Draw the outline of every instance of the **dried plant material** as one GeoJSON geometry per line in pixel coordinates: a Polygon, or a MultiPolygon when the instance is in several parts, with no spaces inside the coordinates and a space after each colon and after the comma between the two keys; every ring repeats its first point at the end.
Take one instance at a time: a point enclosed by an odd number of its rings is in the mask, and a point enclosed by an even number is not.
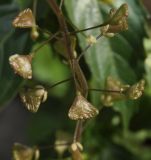
{"type": "Polygon", "coordinates": [[[144,90],[145,82],[144,80],[140,80],[139,82],[133,85],[126,90],[124,92],[128,98],[136,100],[134,99],[137,99],[142,96],[144,90]]]}
{"type": "Polygon", "coordinates": [[[75,98],[73,103],[70,109],[69,108],[69,112],[68,115],[70,119],[75,120],[82,120],[89,119],[94,117],[99,113],[98,109],[97,109],[91,104],[81,95],[77,95],[75,98]]]}
{"type": "Polygon", "coordinates": [[[71,63],[72,67],[73,74],[76,88],[76,90],[78,90],[82,96],[83,95],[85,97],[86,97],[88,93],[87,90],[88,92],[88,87],[86,79],[82,70],[77,59],[72,59],[71,63]]]}
{"type": "Polygon", "coordinates": [[[39,36],[39,31],[38,33],[37,27],[32,27],[31,34],[31,36],[32,40],[36,40],[39,36]]]}
{"type": "Polygon", "coordinates": [[[56,136],[55,146],[55,150],[56,150],[60,158],[62,157],[64,152],[68,149],[69,146],[69,142],[73,141],[72,140],[72,135],[69,134],[63,131],[57,131],[56,136]]]}
{"type": "Polygon", "coordinates": [[[33,88],[23,88],[20,92],[20,96],[22,101],[25,105],[28,110],[35,113],[38,110],[41,103],[46,101],[47,97],[47,92],[44,87],[40,85],[37,85],[33,88]]]}
{"type": "Polygon", "coordinates": [[[120,9],[115,10],[117,9],[111,9],[110,12],[110,16],[111,18],[109,22],[110,25],[115,25],[123,23],[123,20],[126,20],[128,16],[128,6],[125,2],[125,4],[123,4],[118,8],[120,9]]]}
{"type": "MultiPolygon", "coordinates": [[[[123,86],[121,82],[109,76],[106,81],[106,88],[104,89],[111,91],[111,92],[107,92],[102,95],[101,98],[103,105],[108,106],[112,106],[114,101],[119,100],[124,98],[124,95],[122,93],[123,90],[123,86]],[[113,91],[120,91],[118,92],[112,92],[113,91]]],[[[127,87],[128,87],[130,86],[125,86],[124,88],[127,87]]]]}
{"type": "Polygon", "coordinates": [[[72,157],[72,160],[82,160],[82,158],[83,160],[82,155],[78,146],[77,143],[72,143],[70,149],[72,157]]]}
{"type": "Polygon", "coordinates": [[[111,38],[115,36],[115,33],[109,32],[108,32],[110,25],[109,24],[107,25],[100,28],[102,29],[100,29],[103,36],[105,36],[109,38],[111,38]]]}
{"type": "Polygon", "coordinates": [[[38,160],[40,155],[40,153],[38,149],[39,148],[33,147],[33,148],[23,145],[19,143],[15,143],[13,146],[13,160],[38,160]]]}
{"type": "Polygon", "coordinates": [[[31,79],[32,77],[32,68],[31,64],[32,60],[32,55],[20,55],[16,54],[9,57],[9,62],[15,73],[19,75],[25,79],[31,79]]]}
{"type": "Polygon", "coordinates": [[[95,37],[91,35],[90,34],[87,38],[88,45],[89,43],[91,45],[96,43],[97,41],[95,37]]]}
{"type": "Polygon", "coordinates": [[[62,158],[63,153],[65,152],[68,147],[67,143],[66,145],[67,141],[60,140],[56,140],[55,143],[55,149],[57,152],[60,158],[61,156],[62,158]]]}
{"type": "Polygon", "coordinates": [[[127,4],[123,4],[123,6],[122,4],[118,10],[114,9],[111,9],[110,12],[110,17],[109,21],[106,26],[101,27],[101,32],[104,36],[111,37],[112,37],[116,34],[114,33],[118,33],[122,31],[128,30],[128,24],[127,20],[128,14],[128,6],[127,4]]]}
{"type": "Polygon", "coordinates": [[[21,28],[33,28],[31,27],[36,26],[35,23],[35,19],[31,10],[31,9],[28,8],[19,13],[19,15],[14,19],[12,23],[14,27],[21,28]]]}
{"type": "Polygon", "coordinates": [[[130,99],[134,100],[139,98],[142,94],[144,90],[145,81],[143,80],[142,80],[139,82],[131,86],[129,85],[125,85],[120,82],[120,81],[113,79],[115,78],[109,77],[108,76],[106,83],[106,90],[108,90],[108,92],[104,93],[101,97],[101,99],[104,105],[107,106],[112,106],[114,102],[119,100],[130,99]]]}

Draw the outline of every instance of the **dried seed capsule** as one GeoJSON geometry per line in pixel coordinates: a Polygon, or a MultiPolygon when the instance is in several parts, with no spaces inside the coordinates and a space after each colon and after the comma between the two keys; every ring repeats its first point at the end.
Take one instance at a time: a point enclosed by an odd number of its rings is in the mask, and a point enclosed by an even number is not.
{"type": "Polygon", "coordinates": [[[12,24],[14,27],[23,28],[33,28],[31,27],[35,26],[35,19],[31,10],[31,9],[28,8],[19,13],[19,15],[13,20],[12,24]]]}
{"type": "Polygon", "coordinates": [[[26,108],[30,111],[35,113],[38,110],[41,103],[46,101],[47,97],[47,92],[44,88],[43,86],[38,85],[33,88],[29,88],[25,89],[25,88],[20,91],[20,96],[22,101],[25,105],[26,108]]]}
{"type": "Polygon", "coordinates": [[[32,65],[31,67],[32,56],[30,55],[20,55],[16,54],[9,57],[9,62],[11,66],[14,70],[14,72],[18,74],[22,77],[26,79],[31,79],[32,77],[32,65]]]}
{"type": "Polygon", "coordinates": [[[121,81],[116,80],[111,77],[108,77],[107,79],[106,86],[106,90],[108,90],[108,92],[103,94],[101,97],[101,99],[104,105],[107,106],[112,106],[114,102],[119,100],[130,99],[134,100],[139,98],[142,94],[144,90],[145,81],[143,80],[142,80],[135,84],[131,86],[129,85],[125,85],[120,82],[121,81]]]}
{"type": "Polygon", "coordinates": [[[145,81],[144,80],[140,80],[139,82],[133,85],[126,90],[124,92],[128,98],[136,100],[134,99],[137,99],[142,96],[144,89],[145,81]]]}
{"type": "Polygon", "coordinates": [[[111,25],[116,25],[122,23],[123,19],[125,19],[126,20],[128,16],[128,6],[125,2],[125,4],[123,4],[116,10],[111,10],[110,13],[111,19],[109,23],[111,25]]]}
{"type": "Polygon", "coordinates": [[[13,160],[31,160],[35,159],[33,160],[38,160],[40,155],[40,153],[37,147],[33,147],[33,148],[23,145],[19,143],[15,143],[13,146],[13,160]]]}
{"type": "Polygon", "coordinates": [[[108,21],[106,26],[101,27],[101,32],[104,36],[111,37],[112,37],[116,34],[114,33],[118,33],[122,31],[128,30],[128,24],[127,20],[128,14],[128,5],[126,4],[122,4],[124,5],[121,5],[119,9],[115,10],[116,9],[111,9],[109,15],[110,13],[110,19],[108,21]]]}
{"type": "Polygon", "coordinates": [[[73,103],[70,109],[69,108],[69,112],[68,115],[70,119],[75,120],[82,120],[89,119],[94,117],[99,113],[98,109],[97,109],[91,104],[81,95],[77,95],[75,98],[73,103]]]}

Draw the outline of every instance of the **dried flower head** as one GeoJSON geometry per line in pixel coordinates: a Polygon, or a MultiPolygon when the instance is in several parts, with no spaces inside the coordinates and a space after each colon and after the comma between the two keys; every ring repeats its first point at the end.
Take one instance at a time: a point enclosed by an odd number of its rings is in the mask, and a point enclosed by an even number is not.
{"type": "Polygon", "coordinates": [[[99,112],[98,109],[97,109],[91,104],[81,95],[77,95],[75,98],[73,103],[70,109],[69,108],[69,112],[68,115],[70,119],[75,120],[82,120],[89,119],[96,116],[99,112]]]}
{"type": "Polygon", "coordinates": [[[126,4],[122,4],[124,5],[121,5],[119,9],[115,10],[117,9],[111,9],[109,15],[110,13],[110,18],[108,24],[105,26],[101,27],[101,32],[104,36],[113,37],[115,33],[118,33],[122,31],[128,30],[128,24],[127,20],[128,14],[128,5],[126,4]]]}
{"type": "Polygon", "coordinates": [[[31,9],[28,8],[19,13],[19,15],[13,20],[12,24],[14,27],[23,28],[33,28],[31,27],[35,26],[35,19],[31,10],[31,9]]]}
{"type": "Polygon", "coordinates": [[[31,79],[32,77],[32,68],[31,64],[32,60],[32,56],[30,55],[20,55],[16,54],[9,57],[9,62],[11,66],[14,70],[14,72],[18,74],[22,77],[26,79],[31,79]]]}
{"type": "Polygon", "coordinates": [[[134,100],[139,98],[142,94],[144,90],[145,81],[143,80],[142,80],[135,84],[131,86],[129,85],[125,85],[123,84],[119,81],[111,77],[108,77],[106,83],[106,90],[108,90],[108,92],[104,93],[101,97],[101,99],[104,105],[107,106],[112,106],[115,101],[126,99],[130,99],[134,100]]]}
{"type": "Polygon", "coordinates": [[[142,96],[144,90],[145,82],[144,80],[140,80],[139,82],[133,85],[128,88],[126,89],[128,90],[124,90],[125,95],[129,98],[131,99],[135,99],[133,100],[137,99],[142,96]]]}
{"type": "Polygon", "coordinates": [[[33,160],[38,160],[40,155],[40,153],[37,147],[33,147],[33,148],[23,145],[19,143],[15,143],[13,146],[13,160],[31,160],[35,159],[33,160]]]}
{"type": "Polygon", "coordinates": [[[33,88],[23,88],[20,92],[20,96],[22,101],[25,105],[28,110],[32,112],[37,112],[37,110],[38,110],[41,103],[46,101],[47,97],[47,92],[44,87],[40,85],[37,85],[33,88]]]}
{"type": "Polygon", "coordinates": [[[103,105],[108,106],[112,106],[114,101],[122,99],[125,97],[122,93],[124,87],[125,88],[130,86],[126,85],[122,86],[124,85],[119,81],[109,76],[108,78],[107,76],[106,85],[105,89],[111,91],[111,92],[107,92],[102,95],[101,98],[103,105]],[[117,92],[112,92],[113,91],[119,91],[117,92]]]}

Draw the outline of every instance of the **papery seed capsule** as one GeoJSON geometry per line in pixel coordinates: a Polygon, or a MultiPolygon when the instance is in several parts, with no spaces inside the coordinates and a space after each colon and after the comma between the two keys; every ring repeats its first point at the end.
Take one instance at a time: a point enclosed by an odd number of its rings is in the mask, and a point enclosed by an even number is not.
{"type": "Polygon", "coordinates": [[[125,91],[125,95],[126,94],[128,98],[133,99],[137,99],[142,96],[144,89],[145,81],[144,80],[140,80],[139,82],[135,84],[130,87],[129,88],[129,89],[125,91]]]}
{"type": "Polygon", "coordinates": [[[15,143],[13,147],[13,160],[32,160],[34,156],[34,152],[35,152],[33,148],[23,145],[19,143],[15,143]]]}
{"type": "Polygon", "coordinates": [[[41,103],[46,101],[47,97],[47,92],[44,88],[43,86],[39,85],[38,85],[33,88],[29,88],[25,89],[25,88],[20,91],[20,96],[22,101],[25,105],[26,108],[30,111],[35,113],[36,112],[37,112],[41,103]]]}
{"type": "Polygon", "coordinates": [[[32,56],[30,55],[20,55],[16,54],[9,57],[9,62],[15,73],[19,74],[20,76],[26,79],[31,79],[32,77],[32,65],[31,67],[32,56]]]}
{"type": "Polygon", "coordinates": [[[31,10],[31,9],[28,8],[19,13],[19,15],[13,20],[12,24],[14,27],[23,28],[33,28],[31,27],[35,26],[35,19],[31,10]]]}
{"type": "Polygon", "coordinates": [[[70,109],[69,108],[69,112],[68,115],[70,119],[75,120],[83,120],[92,118],[96,116],[99,112],[97,108],[96,108],[85,99],[87,98],[85,98],[81,95],[77,95],[75,98],[73,103],[70,109]]]}

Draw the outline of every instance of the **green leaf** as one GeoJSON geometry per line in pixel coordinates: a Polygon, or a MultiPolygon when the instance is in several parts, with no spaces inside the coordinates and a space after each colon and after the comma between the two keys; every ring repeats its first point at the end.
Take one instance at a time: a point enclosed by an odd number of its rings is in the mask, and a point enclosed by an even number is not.
{"type": "MultiPolygon", "coordinates": [[[[37,53],[36,51],[36,55],[33,60],[33,74],[36,79],[42,82],[50,85],[65,79],[69,78],[69,74],[67,66],[60,61],[53,53],[51,46],[48,44],[47,44],[41,48],[37,53]]],[[[68,87],[67,85],[58,85],[57,87],[50,89],[50,93],[56,96],[61,96],[65,94],[68,87]]],[[[41,45],[39,43],[35,43],[37,44],[33,47],[36,48],[41,45]]]]}
{"type": "MultiPolygon", "coordinates": [[[[131,84],[135,83],[138,78],[142,73],[140,75],[136,75],[135,70],[139,68],[138,63],[143,55],[143,52],[136,55],[137,48],[142,51],[143,51],[142,43],[142,39],[145,34],[143,25],[144,19],[142,15],[140,17],[141,12],[141,8],[137,1],[132,1],[128,0],[128,1],[121,0],[114,3],[114,5],[117,8],[123,3],[127,2],[129,7],[129,30],[110,39],[106,38],[103,38],[97,42],[97,43],[89,49],[85,55],[85,58],[88,65],[92,74],[93,82],[95,82],[95,87],[100,88],[105,88],[105,81],[108,76],[112,76],[126,83],[131,84]],[[134,68],[132,66],[130,62],[133,62],[134,57],[136,58],[134,64],[136,64],[134,68]]],[[[104,17],[108,18],[107,17],[110,7],[96,0],[83,0],[82,2],[79,0],[75,1],[71,0],[69,2],[65,1],[65,4],[68,15],[76,27],[82,29],[94,26],[102,23],[104,17]]],[[[127,106],[127,102],[122,102],[122,107],[120,102],[113,108],[118,111],[122,114],[123,120],[124,128],[128,128],[128,126],[130,119],[136,110],[136,107],[133,102],[129,102],[127,106]]],[[[87,45],[85,38],[79,33],[78,36],[81,48],[84,49],[87,45]]],[[[100,34],[99,28],[94,30],[88,31],[85,34],[90,35],[91,34],[95,36],[100,34]]]]}

